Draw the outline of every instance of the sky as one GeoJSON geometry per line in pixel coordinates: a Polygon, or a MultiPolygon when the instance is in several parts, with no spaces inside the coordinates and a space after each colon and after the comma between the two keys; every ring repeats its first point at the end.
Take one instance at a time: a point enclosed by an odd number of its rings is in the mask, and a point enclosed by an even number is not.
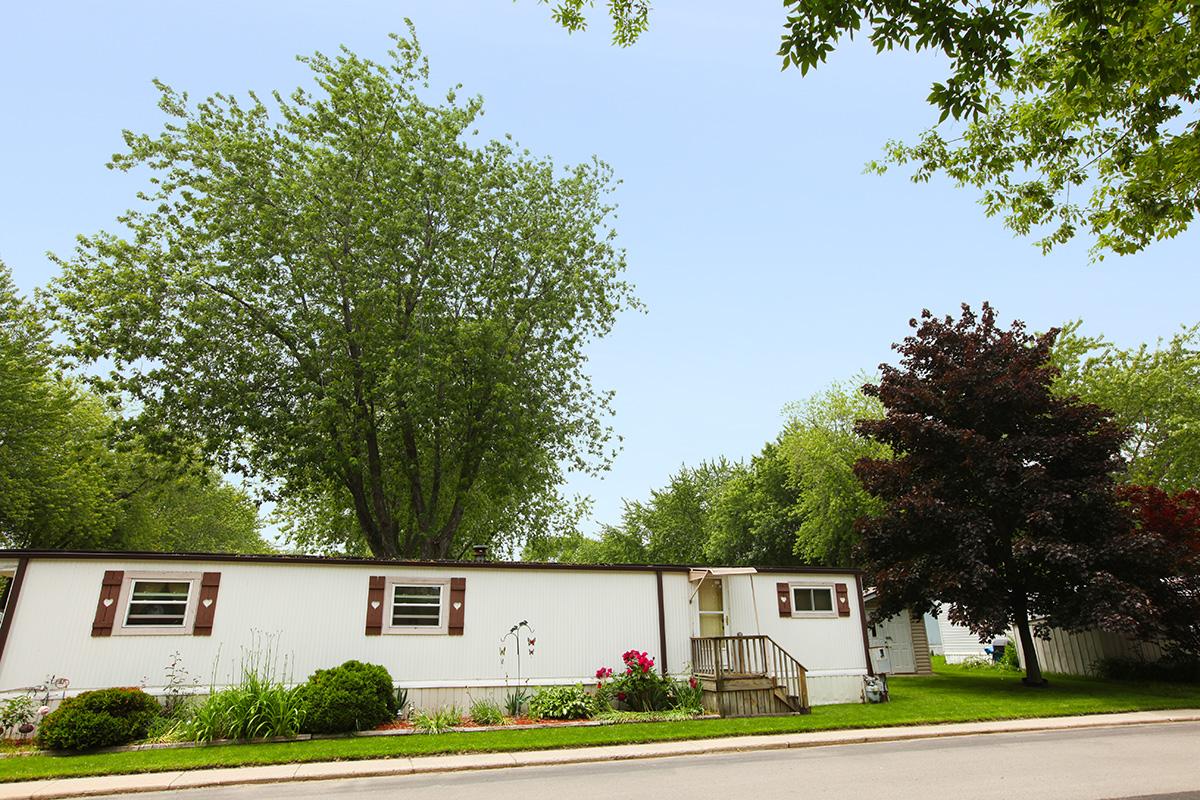
{"type": "Polygon", "coordinates": [[[589,369],[597,388],[615,390],[613,426],[623,448],[604,477],[574,476],[566,489],[595,498],[593,525],[618,519],[623,498],[643,498],[681,465],[713,457],[748,458],[780,431],[785,406],[892,358],[891,348],[923,308],[954,314],[961,303],[993,302],[1003,319],[1020,318],[1036,331],[1082,317],[1086,330],[1125,345],[1154,340],[1198,319],[1200,241],[1195,230],[1134,256],[1090,263],[1086,240],[1046,255],[983,214],[975,192],[940,178],[914,185],[902,170],[877,177],[862,170],[890,138],[912,139],[936,118],[923,100],[944,66],[931,54],[877,54],[861,41],[841,47],[815,74],[781,70],[776,54],[784,14],[778,1],[658,0],[649,31],[632,49],[613,48],[604,14],[594,14],[591,31],[570,35],[551,21],[549,8],[533,0],[435,0],[156,3],[127,0],[116,3],[9,3],[0,40],[0,252],[24,292],[44,285],[57,271],[45,253],[69,254],[75,235],[116,228],[115,217],[131,205],[143,178],[111,172],[104,165],[122,146],[121,129],[152,132],[161,128],[154,77],[198,98],[220,91],[239,95],[308,85],[307,70],[293,56],[345,46],[380,61],[409,17],[431,63],[433,89],[458,85],[485,98],[484,135],[512,134],[533,152],[567,165],[599,156],[620,177],[618,231],[629,262],[627,275],[647,309],[620,317],[612,335],[589,348],[589,369]]]}

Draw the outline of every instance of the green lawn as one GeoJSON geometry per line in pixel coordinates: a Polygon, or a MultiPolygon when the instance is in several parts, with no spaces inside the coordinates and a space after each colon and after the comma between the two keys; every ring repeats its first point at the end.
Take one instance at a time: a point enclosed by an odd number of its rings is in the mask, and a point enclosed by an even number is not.
{"type": "Polygon", "coordinates": [[[1051,687],[1033,690],[1020,685],[1020,674],[969,670],[939,665],[933,677],[892,679],[892,702],[882,705],[819,706],[808,716],[622,724],[609,726],[339,739],[68,756],[31,756],[0,759],[0,781],[284,763],[496,751],[526,750],[708,738],[735,735],[777,733],[929,723],[1039,717],[1170,708],[1200,707],[1200,686],[1117,682],[1051,676],[1051,687]]]}

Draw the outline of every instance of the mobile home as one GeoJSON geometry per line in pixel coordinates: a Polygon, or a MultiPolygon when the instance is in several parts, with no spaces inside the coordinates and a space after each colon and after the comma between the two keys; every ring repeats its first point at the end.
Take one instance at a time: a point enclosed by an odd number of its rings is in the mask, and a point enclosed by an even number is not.
{"type": "Polygon", "coordinates": [[[781,704],[775,710],[801,710],[812,704],[861,701],[863,677],[870,672],[860,578],[856,571],[826,568],[721,568],[651,565],[578,566],[524,562],[413,562],[334,557],[0,551],[0,573],[11,577],[0,635],[0,690],[13,691],[43,683],[50,674],[70,679],[70,693],[103,687],[142,685],[160,693],[166,684],[165,665],[175,654],[204,691],[236,681],[240,661],[247,653],[265,646],[274,653],[284,680],[303,681],[311,672],[354,659],[385,665],[411,703],[424,709],[483,697],[500,698],[519,683],[529,687],[593,682],[597,667],[619,665],[625,650],[647,651],[665,674],[697,674],[712,691],[715,707],[727,713],[763,713],[764,707],[716,705],[716,692],[771,688],[781,704]],[[738,686],[731,679],[761,673],[762,681],[738,686]]]}

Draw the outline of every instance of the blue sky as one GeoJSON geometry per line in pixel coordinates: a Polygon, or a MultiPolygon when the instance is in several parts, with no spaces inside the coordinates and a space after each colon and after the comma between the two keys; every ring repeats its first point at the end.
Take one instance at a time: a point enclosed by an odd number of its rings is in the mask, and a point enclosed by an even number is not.
{"type": "Polygon", "coordinates": [[[45,283],[56,272],[45,251],[68,252],[75,234],[107,227],[131,203],[139,181],[104,169],[107,158],[121,147],[120,129],[156,130],[161,121],[151,80],[154,76],[197,97],[220,91],[290,89],[308,80],[293,55],[346,45],[366,56],[384,58],[388,31],[401,31],[410,16],[432,65],[434,89],[458,84],[486,98],[485,134],[513,133],[529,149],[568,164],[600,155],[620,176],[618,229],[646,314],[629,313],[589,355],[596,385],[616,390],[614,428],[624,439],[623,450],[604,479],[575,479],[569,489],[594,496],[599,520],[615,520],[623,497],[642,497],[681,464],[720,455],[748,457],[779,430],[783,406],[882,361],[921,308],[953,313],[960,302],[992,301],[1005,318],[1019,317],[1039,329],[1082,316],[1088,329],[1127,344],[1155,339],[1197,319],[1200,253],[1195,231],[1139,255],[1091,264],[1083,241],[1047,257],[982,214],[974,193],[941,180],[914,186],[903,173],[863,175],[863,166],[889,138],[912,137],[934,118],[923,100],[940,71],[936,57],[875,53],[860,42],[843,48],[817,73],[780,72],[776,51],[783,15],[779,2],[659,1],[650,32],[631,50],[610,47],[607,22],[597,15],[590,33],[569,35],[551,23],[548,8],[532,0],[343,2],[207,2],[185,5],[156,2],[9,4],[0,36],[0,252],[24,291],[45,283]]]}

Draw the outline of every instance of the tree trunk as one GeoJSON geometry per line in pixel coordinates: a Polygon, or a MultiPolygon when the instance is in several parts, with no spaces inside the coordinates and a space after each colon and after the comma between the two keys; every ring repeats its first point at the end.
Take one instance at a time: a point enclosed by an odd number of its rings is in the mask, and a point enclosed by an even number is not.
{"type": "Polygon", "coordinates": [[[1022,682],[1028,686],[1045,686],[1046,682],[1042,675],[1030,628],[1027,606],[1025,598],[1022,594],[1019,598],[1015,598],[1014,621],[1019,636],[1023,659],[1025,663],[1026,675],[1022,682]]]}

